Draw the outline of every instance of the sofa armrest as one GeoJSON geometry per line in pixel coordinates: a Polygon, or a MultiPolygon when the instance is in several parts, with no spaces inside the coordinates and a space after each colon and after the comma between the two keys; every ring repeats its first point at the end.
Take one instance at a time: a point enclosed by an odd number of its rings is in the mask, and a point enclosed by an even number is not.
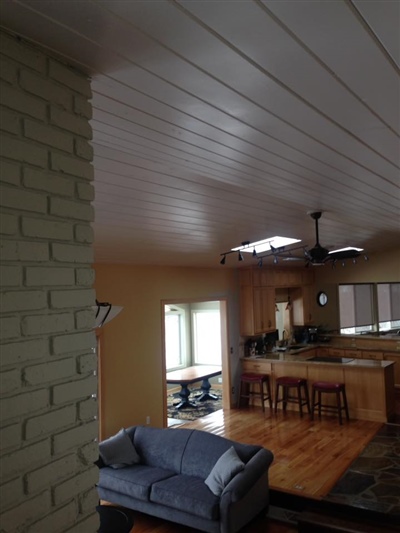
{"type": "Polygon", "coordinates": [[[235,502],[241,499],[251,488],[257,481],[268,469],[274,458],[273,453],[269,450],[263,448],[256,453],[246,464],[244,469],[235,476],[227,485],[221,495],[221,500],[230,500],[230,502],[235,502]]]}

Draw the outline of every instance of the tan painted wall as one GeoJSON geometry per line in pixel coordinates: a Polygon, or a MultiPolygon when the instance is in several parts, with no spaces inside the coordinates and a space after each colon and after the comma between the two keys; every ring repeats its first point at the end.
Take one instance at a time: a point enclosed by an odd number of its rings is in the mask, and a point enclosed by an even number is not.
{"type": "Polygon", "coordinates": [[[227,299],[228,311],[229,346],[233,347],[231,374],[237,375],[239,337],[238,328],[238,305],[237,272],[232,269],[196,269],[110,265],[95,265],[96,277],[95,286],[98,301],[106,301],[124,307],[123,311],[112,321],[104,327],[101,333],[101,355],[102,367],[101,400],[104,417],[102,425],[102,438],[109,436],[121,428],[136,424],[146,424],[146,416],[151,416],[151,425],[161,427],[163,423],[163,382],[164,376],[162,360],[161,300],[183,301],[189,299],[227,299]]]}
{"type": "Polygon", "coordinates": [[[328,267],[316,267],[316,293],[322,290],[326,292],[328,296],[328,303],[324,308],[318,307],[318,313],[319,319],[318,323],[328,327],[328,329],[339,329],[338,299],[338,284],[349,283],[356,283],[396,282],[400,281],[400,249],[379,254],[369,255],[369,262],[361,259],[354,265],[348,261],[343,268],[339,263],[335,269],[328,267]]]}
{"type": "MultiPolygon", "coordinates": [[[[96,279],[95,286],[98,299],[125,307],[119,316],[103,328],[102,335],[103,362],[102,401],[104,420],[102,427],[102,439],[124,427],[134,424],[145,424],[147,415],[151,417],[151,425],[161,427],[163,422],[163,385],[161,313],[161,300],[175,300],[228,298],[229,345],[235,350],[230,356],[232,385],[236,385],[239,372],[238,292],[237,272],[231,269],[196,269],[131,266],[95,265],[96,279]]],[[[318,290],[325,289],[330,298],[326,309],[318,308],[319,318],[318,323],[327,324],[332,328],[337,325],[337,284],[342,282],[379,281],[399,281],[400,253],[371,257],[369,262],[360,262],[356,265],[349,264],[344,268],[338,266],[334,271],[328,267],[317,270],[316,295],[318,290]]]]}

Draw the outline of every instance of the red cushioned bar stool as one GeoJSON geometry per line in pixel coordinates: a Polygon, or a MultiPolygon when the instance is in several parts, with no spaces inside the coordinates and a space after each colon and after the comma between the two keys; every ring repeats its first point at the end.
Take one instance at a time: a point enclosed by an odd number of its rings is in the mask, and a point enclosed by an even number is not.
{"type": "Polygon", "coordinates": [[[303,417],[303,405],[307,406],[308,413],[310,413],[310,405],[307,381],[305,378],[300,378],[284,376],[276,378],[275,403],[275,414],[277,410],[278,403],[283,402],[283,411],[286,412],[286,407],[289,402],[298,404],[300,416],[303,417]],[[282,398],[279,400],[279,394],[281,388],[282,390],[282,398]],[[290,392],[294,389],[297,391],[296,396],[290,392]]]}
{"type": "Polygon", "coordinates": [[[312,395],[311,418],[313,421],[315,407],[318,407],[318,414],[321,419],[321,412],[326,412],[337,413],[339,418],[339,422],[342,426],[342,411],[344,410],[346,415],[346,419],[349,420],[349,415],[345,387],[344,383],[320,381],[312,383],[312,395]],[[336,394],[336,406],[332,405],[322,404],[321,398],[322,394],[336,394]]]}
{"type": "Polygon", "coordinates": [[[239,396],[239,407],[242,398],[247,398],[249,399],[255,396],[259,396],[261,400],[262,409],[265,413],[265,403],[268,399],[271,410],[272,408],[272,399],[269,375],[267,374],[261,374],[248,372],[246,373],[242,373],[241,376],[239,396]],[[258,391],[254,389],[254,384],[258,385],[258,391]],[[264,385],[266,385],[266,391],[265,389],[264,385]]]}

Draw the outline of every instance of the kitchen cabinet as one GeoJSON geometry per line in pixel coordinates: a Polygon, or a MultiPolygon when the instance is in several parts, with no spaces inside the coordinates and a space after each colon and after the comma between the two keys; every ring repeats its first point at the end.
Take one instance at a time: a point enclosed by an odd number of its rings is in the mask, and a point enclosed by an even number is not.
{"type": "Polygon", "coordinates": [[[301,268],[288,268],[290,267],[280,268],[274,267],[268,268],[253,267],[249,268],[241,268],[239,271],[240,281],[241,285],[247,285],[251,284],[255,287],[264,287],[287,288],[301,287],[304,285],[311,285],[314,281],[314,276],[312,271],[301,268]]]}
{"type": "Polygon", "coordinates": [[[253,289],[254,307],[254,332],[255,334],[272,331],[276,330],[275,301],[275,289],[271,287],[257,287],[253,289]]]}
{"type": "Polygon", "coordinates": [[[293,320],[293,326],[299,326],[312,325],[314,317],[313,314],[313,286],[305,285],[305,286],[289,290],[292,304],[293,320]]]}
{"type": "Polygon", "coordinates": [[[275,331],[276,327],[275,312],[275,289],[272,287],[261,287],[241,286],[240,291],[240,332],[242,336],[252,336],[261,334],[266,332],[275,331]]]}
{"type": "MultiPolygon", "coordinates": [[[[294,360],[293,355],[275,354],[270,358],[250,359],[242,358],[242,371],[270,374],[271,386],[274,391],[276,378],[285,375],[293,375],[306,378],[311,389],[311,383],[315,381],[339,381],[345,383],[351,419],[368,420],[380,422],[388,422],[393,418],[395,411],[394,369],[397,365],[382,361],[367,362],[360,357],[349,363],[331,363],[309,361],[315,348],[297,355],[294,360]]],[[[393,354],[383,354],[390,361],[394,360],[393,354]]],[[[293,405],[289,404],[288,409],[297,409],[293,405]]],[[[397,354],[398,359],[400,363],[400,354],[397,354]]],[[[399,381],[399,373],[395,379],[399,381]]]]}
{"type": "Polygon", "coordinates": [[[360,352],[357,350],[353,350],[345,349],[344,352],[344,356],[348,358],[360,358],[360,352]]]}
{"type": "Polygon", "coordinates": [[[252,336],[276,330],[275,305],[275,288],[287,288],[291,298],[293,313],[293,325],[309,325],[313,323],[313,284],[313,271],[305,272],[305,268],[270,268],[248,267],[239,269],[240,301],[240,332],[242,336],[252,336]]]}
{"type": "Polygon", "coordinates": [[[344,351],[343,349],[335,348],[329,348],[328,351],[328,355],[331,357],[343,357],[344,355],[344,351]]]}
{"type": "Polygon", "coordinates": [[[274,286],[274,277],[270,270],[265,269],[261,268],[258,267],[257,269],[253,269],[252,274],[252,278],[253,286],[256,287],[265,287],[269,286],[270,287],[274,286]]]}
{"type": "Polygon", "coordinates": [[[361,357],[364,359],[377,360],[383,360],[383,352],[369,351],[364,351],[364,349],[361,353],[361,357]]]}
{"type": "Polygon", "coordinates": [[[395,363],[394,368],[394,374],[395,384],[396,388],[400,388],[400,353],[390,352],[384,352],[383,355],[383,359],[386,361],[392,361],[395,363]]]}

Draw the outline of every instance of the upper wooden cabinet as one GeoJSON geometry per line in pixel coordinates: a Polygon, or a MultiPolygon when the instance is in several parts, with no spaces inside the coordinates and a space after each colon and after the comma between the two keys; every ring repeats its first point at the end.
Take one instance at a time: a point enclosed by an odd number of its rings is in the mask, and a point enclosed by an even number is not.
{"type": "Polygon", "coordinates": [[[294,290],[296,303],[293,307],[294,317],[294,325],[300,325],[311,324],[313,319],[312,312],[312,305],[311,284],[314,278],[314,271],[303,268],[268,268],[251,267],[239,269],[240,299],[240,320],[242,336],[252,336],[276,330],[275,309],[275,288],[290,288],[290,296],[294,290]]]}
{"type": "Polygon", "coordinates": [[[253,287],[254,313],[254,334],[262,333],[276,330],[275,303],[275,289],[271,287],[253,287]]]}
{"type": "Polygon", "coordinates": [[[252,336],[276,330],[275,311],[275,289],[271,287],[262,287],[240,286],[240,333],[244,336],[252,336]]]}
{"type": "Polygon", "coordinates": [[[252,273],[253,286],[283,288],[300,287],[306,284],[312,284],[314,274],[312,270],[303,268],[279,268],[275,267],[267,268],[252,267],[251,269],[245,269],[252,273]]]}
{"type": "Polygon", "coordinates": [[[313,287],[309,285],[305,285],[302,287],[289,290],[292,304],[292,308],[293,326],[300,326],[311,325],[315,319],[313,311],[313,287]]]}

